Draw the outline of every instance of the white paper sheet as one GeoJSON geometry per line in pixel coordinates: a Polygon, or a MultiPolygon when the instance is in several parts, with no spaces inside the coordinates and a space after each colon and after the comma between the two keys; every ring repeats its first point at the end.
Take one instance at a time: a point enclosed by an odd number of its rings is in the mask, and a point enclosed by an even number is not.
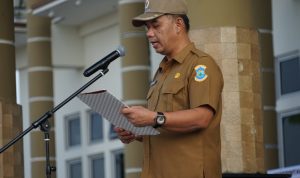
{"type": "Polygon", "coordinates": [[[102,91],[98,91],[89,93],[84,93],[80,94],[77,96],[80,100],[86,104],[94,111],[99,113],[100,114],[111,123],[115,126],[119,127],[132,132],[133,133],[137,135],[156,135],[160,133],[157,130],[150,126],[142,127],[136,127],[131,123],[128,121],[126,117],[122,114],[121,113],[121,109],[128,106],[116,98],[106,90],[100,90],[102,91]]]}

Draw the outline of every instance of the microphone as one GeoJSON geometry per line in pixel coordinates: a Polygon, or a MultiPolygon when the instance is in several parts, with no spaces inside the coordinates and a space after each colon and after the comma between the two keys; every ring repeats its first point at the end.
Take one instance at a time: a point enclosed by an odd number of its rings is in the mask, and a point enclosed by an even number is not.
{"type": "Polygon", "coordinates": [[[88,77],[93,74],[97,71],[101,69],[103,70],[107,68],[110,63],[119,57],[125,55],[125,50],[123,46],[119,46],[118,49],[117,49],[106,56],[88,68],[84,71],[83,75],[86,77],[88,77]]]}

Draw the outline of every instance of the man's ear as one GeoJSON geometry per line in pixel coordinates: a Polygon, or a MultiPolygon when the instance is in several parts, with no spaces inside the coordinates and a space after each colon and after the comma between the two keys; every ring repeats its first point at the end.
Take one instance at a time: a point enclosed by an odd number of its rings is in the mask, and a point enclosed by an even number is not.
{"type": "Polygon", "coordinates": [[[175,24],[176,22],[176,32],[178,33],[182,30],[184,29],[184,22],[182,18],[179,17],[177,18],[175,24]]]}

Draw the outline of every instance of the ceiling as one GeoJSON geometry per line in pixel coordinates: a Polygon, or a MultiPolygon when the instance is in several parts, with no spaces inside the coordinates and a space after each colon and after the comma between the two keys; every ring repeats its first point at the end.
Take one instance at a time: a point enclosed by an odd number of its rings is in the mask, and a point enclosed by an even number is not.
{"type": "Polygon", "coordinates": [[[118,5],[118,0],[53,0],[51,1],[47,1],[47,3],[38,6],[33,9],[33,15],[47,16],[52,18],[54,23],[58,23],[66,25],[70,25],[75,26],[83,24],[97,17],[105,15],[112,12],[117,11],[118,5]]]}

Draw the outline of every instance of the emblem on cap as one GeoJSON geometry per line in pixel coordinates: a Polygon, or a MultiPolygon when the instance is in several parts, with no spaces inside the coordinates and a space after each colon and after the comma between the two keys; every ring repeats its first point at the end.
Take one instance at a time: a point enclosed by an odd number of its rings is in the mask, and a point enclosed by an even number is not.
{"type": "Polygon", "coordinates": [[[148,10],[150,2],[148,1],[150,0],[146,0],[145,3],[145,12],[148,10]]]}
{"type": "Polygon", "coordinates": [[[204,65],[198,65],[194,68],[196,73],[195,80],[196,81],[201,82],[203,81],[208,77],[206,73],[205,72],[205,71],[207,67],[204,65]]]}

